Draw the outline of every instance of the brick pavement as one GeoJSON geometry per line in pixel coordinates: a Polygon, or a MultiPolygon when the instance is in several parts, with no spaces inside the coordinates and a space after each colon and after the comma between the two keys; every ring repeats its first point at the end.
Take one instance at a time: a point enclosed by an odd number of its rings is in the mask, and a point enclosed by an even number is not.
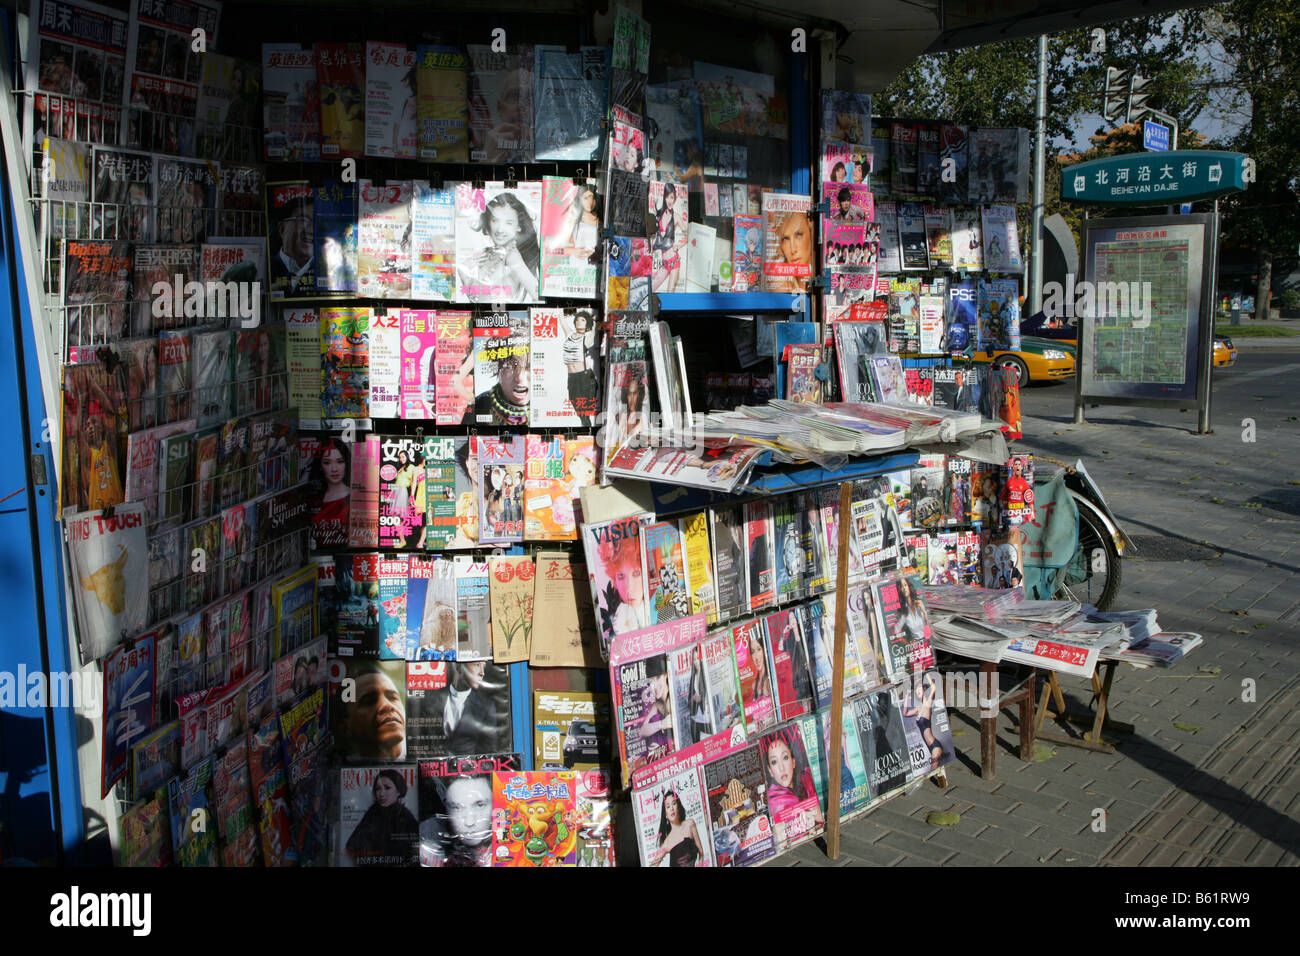
{"type": "MultiPolygon", "coordinates": [[[[1059,417],[1026,417],[1027,449],[1069,461],[1082,455],[1129,533],[1160,537],[1162,546],[1206,546],[1197,560],[1159,560],[1139,553],[1125,558],[1118,608],[1156,607],[1164,629],[1199,631],[1207,642],[1172,669],[1118,669],[1112,693],[1113,717],[1136,725],[1134,736],[1118,738],[1114,755],[1040,743],[1036,762],[1019,761],[1017,724],[1009,711],[999,716],[997,779],[978,778],[979,735],[976,711],[952,711],[958,762],[950,766],[946,791],[927,783],[844,826],[840,860],[830,861],[819,846],[807,845],[774,861],[774,865],[1262,865],[1300,865],[1300,590],[1300,450],[1288,415],[1260,411],[1256,443],[1244,443],[1236,422],[1219,425],[1216,435],[1195,437],[1184,427],[1155,424],[1110,409],[1110,422],[1075,426],[1059,417]],[[958,812],[961,820],[953,827],[932,826],[924,821],[931,810],[958,812]]],[[[1061,678],[1070,709],[1086,710],[1092,692],[1085,681],[1061,678]]]]}

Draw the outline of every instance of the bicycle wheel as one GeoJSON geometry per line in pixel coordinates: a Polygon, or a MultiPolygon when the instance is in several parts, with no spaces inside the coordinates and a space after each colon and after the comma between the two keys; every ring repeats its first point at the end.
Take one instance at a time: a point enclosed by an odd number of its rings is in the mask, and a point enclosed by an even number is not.
{"type": "Polygon", "coordinates": [[[1078,546],[1084,557],[1084,574],[1082,578],[1066,576],[1058,595],[1093,605],[1100,610],[1108,610],[1118,593],[1121,582],[1121,563],[1118,549],[1099,513],[1093,505],[1085,499],[1074,497],[1079,519],[1079,535],[1078,546]]]}

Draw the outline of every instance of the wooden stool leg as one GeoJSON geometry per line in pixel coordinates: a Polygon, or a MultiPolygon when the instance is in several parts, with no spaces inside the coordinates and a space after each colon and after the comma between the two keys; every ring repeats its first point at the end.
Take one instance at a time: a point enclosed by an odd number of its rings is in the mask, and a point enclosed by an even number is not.
{"type": "Polygon", "coordinates": [[[1098,698],[1097,710],[1093,726],[1091,739],[1096,743],[1100,743],[1102,738],[1102,731],[1106,720],[1108,705],[1108,699],[1114,674],[1114,663],[1107,661],[1101,663],[1105,670],[1105,678],[1100,680],[1095,670],[1092,679],[1095,692],[1098,698]]]}
{"type": "Polygon", "coordinates": [[[1049,672],[1049,679],[1053,697],[1057,707],[1057,714],[1063,718],[1066,714],[1066,707],[1056,672],[1049,672]]]}
{"type": "Polygon", "coordinates": [[[1022,693],[1019,706],[1020,730],[1020,755],[1023,762],[1033,759],[1035,730],[1034,713],[1034,705],[1036,681],[1036,670],[1033,670],[1027,684],[1022,693]]]}

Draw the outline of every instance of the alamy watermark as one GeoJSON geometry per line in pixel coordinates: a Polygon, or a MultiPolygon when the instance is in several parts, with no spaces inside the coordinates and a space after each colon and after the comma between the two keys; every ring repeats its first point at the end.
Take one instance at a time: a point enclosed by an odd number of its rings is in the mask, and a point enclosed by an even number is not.
{"type": "Polygon", "coordinates": [[[1147,328],[1152,319],[1152,303],[1151,282],[1091,282],[1087,280],[1076,280],[1074,275],[1067,273],[1065,284],[1053,281],[1044,284],[1042,310],[1048,317],[1131,319],[1133,328],[1147,328]]]}
{"type": "Polygon", "coordinates": [[[19,708],[41,709],[52,708],[69,708],[90,713],[98,713],[101,705],[102,676],[91,671],[55,672],[47,673],[40,670],[29,671],[24,663],[20,663],[15,671],[0,671],[0,709],[19,708]]]}
{"type": "Polygon", "coordinates": [[[216,319],[240,318],[242,328],[256,328],[261,322],[261,283],[257,281],[187,281],[184,275],[176,274],[171,283],[161,279],[152,286],[152,316],[157,319],[195,318],[216,319]]]}

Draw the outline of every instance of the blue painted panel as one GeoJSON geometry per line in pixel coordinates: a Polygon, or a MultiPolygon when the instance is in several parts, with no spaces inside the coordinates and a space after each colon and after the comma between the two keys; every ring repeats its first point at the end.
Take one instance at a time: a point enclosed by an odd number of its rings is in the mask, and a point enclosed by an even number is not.
{"type": "MultiPolygon", "coordinates": [[[[69,659],[61,558],[62,544],[56,517],[54,478],[57,471],[45,438],[47,418],[58,419],[45,409],[26,287],[7,165],[0,167],[0,306],[9,319],[3,334],[15,348],[0,350],[0,407],[12,410],[10,428],[0,429],[0,604],[5,610],[5,626],[0,633],[0,668],[9,680],[45,674],[45,700],[38,699],[40,680],[22,680],[20,703],[62,705],[6,708],[0,716],[0,814],[5,828],[0,840],[0,856],[44,862],[82,862],[84,830],[76,756],[75,698],[51,700],[48,675],[70,673],[76,662],[69,659]],[[30,472],[34,455],[42,459],[47,484],[37,485],[30,472]]],[[[12,11],[5,11],[0,19],[5,51],[14,49],[12,11]]],[[[12,98],[0,108],[13,109],[12,98]]]]}

